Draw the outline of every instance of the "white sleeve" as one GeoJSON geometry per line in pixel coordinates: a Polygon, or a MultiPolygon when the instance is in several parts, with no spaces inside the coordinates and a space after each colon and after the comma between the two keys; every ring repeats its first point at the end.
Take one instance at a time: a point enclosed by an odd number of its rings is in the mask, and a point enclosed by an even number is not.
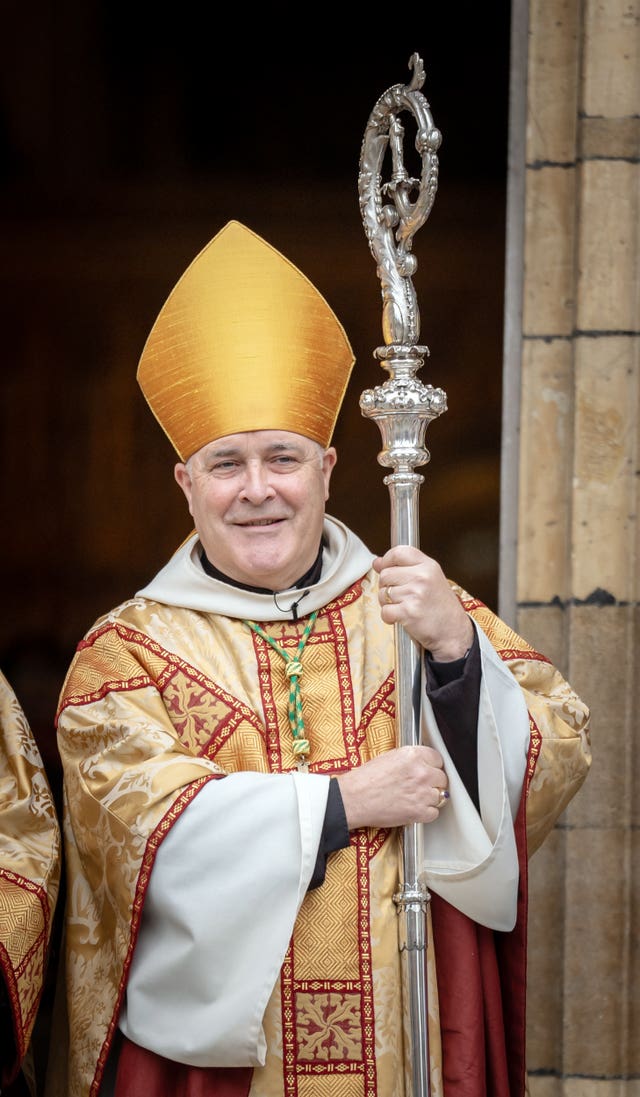
{"type": "Polygon", "coordinates": [[[283,962],[297,914],[312,876],[326,809],[329,778],[320,775],[237,773],[205,785],[172,828],[160,846],[151,875],[119,1025],[129,1039],[172,1060],[196,1066],[247,1066],[264,1064],[267,1049],[261,1020],[283,962]]]}
{"type": "Polygon", "coordinates": [[[453,764],[438,728],[429,699],[423,709],[423,741],[437,748],[443,756],[449,783],[450,799],[436,821],[423,827],[423,869],[426,886],[477,922],[497,930],[512,930],[516,922],[519,869],[513,822],[518,810],[526,768],[529,739],[529,718],[523,693],[518,683],[474,621],[479,635],[482,665],[478,723],[478,775],[480,810],[479,814],[453,764]]]}

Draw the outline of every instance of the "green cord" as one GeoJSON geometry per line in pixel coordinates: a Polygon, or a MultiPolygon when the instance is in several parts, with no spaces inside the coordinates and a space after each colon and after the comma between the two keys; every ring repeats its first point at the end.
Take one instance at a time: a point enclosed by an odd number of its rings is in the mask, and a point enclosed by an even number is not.
{"type": "Polygon", "coordinates": [[[307,757],[310,751],[310,744],[305,735],[301,695],[299,681],[303,669],[301,661],[302,652],[314,626],[318,614],[316,610],[310,617],[299,642],[295,655],[290,654],[279,646],[275,640],[271,637],[255,622],[247,620],[243,621],[249,628],[261,637],[284,659],[286,666],[286,673],[290,680],[288,715],[294,741],[293,746],[293,751],[298,763],[299,768],[305,768],[307,757]]]}

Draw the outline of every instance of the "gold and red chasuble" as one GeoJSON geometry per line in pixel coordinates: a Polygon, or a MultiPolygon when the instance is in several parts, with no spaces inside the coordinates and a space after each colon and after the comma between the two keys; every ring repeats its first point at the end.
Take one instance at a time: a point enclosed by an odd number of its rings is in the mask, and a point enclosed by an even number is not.
{"type": "Polygon", "coordinates": [[[0,671],[0,977],[4,982],[11,1013],[16,1061],[2,1064],[0,1083],[3,1087],[14,1080],[27,1055],[45,983],[54,912],[57,902],[61,868],[60,831],[53,797],[40,752],[26,717],[10,684],[0,671]]]}
{"type": "MultiPolygon", "coordinates": [[[[330,856],[323,887],[310,891],[303,902],[280,978],[267,1009],[264,1023],[269,1053],[265,1068],[255,1068],[250,1094],[292,1097],[324,1097],[338,1092],[345,1097],[369,1097],[394,1092],[401,1066],[401,1013],[396,915],[392,897],[398,880],[397,836],[387,831],[355,831],[349,847],[330,856]],[[376,925],[376,972],[386,971],[386,1006],[384,1047],[376,1048],[376,1013],[373,969],[372,918],[376,925]],[[385,913],[371,910],[372,893],[385,913]]],[[[305,732],[310,744],[308,772],[335,776],[396,745],[391,667],[368,696],[362,709],[362,668],[354,666],[347,642],[352,613],[363,610],[360,588],[321,611],[303,649],[300,683],[305,732]]],[[[207,745],[206,754],[228,773],[249,769],[280,773],[296,768],[289,709],[289,683],[283,658],[265,638],[250,634],[257,671],[259,721],[235,723],[232,736],[224,719],[207,745]]],[[[309,619],[264,624],[262,628],[283,652],[294,656],[309,619]]]]}
{"type": "MultiPolygon", "coordinates": [[[[290,685],[282,656],[237,618],[136,597],[97,622],[80,645],[63,690],[57,726],[69,808],[65,830],[67,861],[67,995],[71,1038],[58,1085],[49,1088],[50,1097],[97,1097],[114,1034],[154,857],[161,840],[206,781],[237,772],[282,773],[296,769],[288,710],[290,685]]],[[[394,895],[398,879],[398,835],[394,832],[363,830],[352,833],[349,846],[329,856],[324,884],[305,895],[287,954],[263,1019],[268,1052],[265,1065],[254,1068],[249,1097],[404,1097],[400,968],[394,895]]],[[[311,774],[338,775],[395,746],[392,631],[380,621],[376,576],[372,571],[320,610],[303,650],[300,687],[311,774]]],[[[535,732],[527,781],[527,824],[536,847],[587,772],[583,707],[556,670],[481,606],[456,589],[524,690],[535,732]]],[[[430,1036],[433,1097],[449,1097],[442,1073],[434,946],[428,937],[430,1036]]],[[[295,652],[308,619],[261,623],[261,627],[286,651],[295,652]]]]}

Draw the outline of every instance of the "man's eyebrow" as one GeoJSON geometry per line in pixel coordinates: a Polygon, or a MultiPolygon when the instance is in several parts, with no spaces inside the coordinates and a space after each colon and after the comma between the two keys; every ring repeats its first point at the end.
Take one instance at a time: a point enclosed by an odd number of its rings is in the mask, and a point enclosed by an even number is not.
{"type": "Polygon", "coordinates": [[[240,453],[240,447],[222,447],[213,449],[207,451],[204,458],[208,460],[213,459],[238,456],[240,453]]]}
{"type": "Polygon", "coordinates": [[[265,453],[269,453],[290,452],[295,453],[302,452],[303,447],[296,443],[292,442],[279,442],[268,445],[265,449],[265,453]]]}

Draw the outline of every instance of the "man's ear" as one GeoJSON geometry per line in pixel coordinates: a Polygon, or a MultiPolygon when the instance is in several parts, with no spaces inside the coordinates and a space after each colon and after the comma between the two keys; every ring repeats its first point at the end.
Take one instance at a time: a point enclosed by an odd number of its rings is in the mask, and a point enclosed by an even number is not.
{"type": "Polygon", "coordinates": [[[325,452],[323,456],[322,467],[325,485],[325,501],[329,500],[329,486],[331,475],[337,461],[337,450],[333,447],[329,447],[325,452]]]}
{"type": "Polygon", "coordinates": [[[174,468],[174,478],[182,490],[188,502],[190,514],[191,512],[192,482],[190,474],[186,464],[182,462],[177,462],[174,468]]]}

